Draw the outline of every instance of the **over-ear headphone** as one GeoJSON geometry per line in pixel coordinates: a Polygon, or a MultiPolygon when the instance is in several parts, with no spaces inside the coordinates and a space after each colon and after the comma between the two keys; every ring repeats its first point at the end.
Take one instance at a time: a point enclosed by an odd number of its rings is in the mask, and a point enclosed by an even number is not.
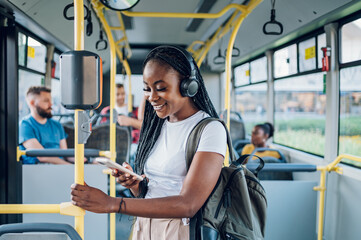
{"type": "Polygon", "coordinates": [[[190,65],[191,71],[190,76],[188,76],[181,80],[180,85],[180,92],[182,96],[187,97],[193,97],[197,94],[199,87],[199,83],[196,78],[196,67],[193,61],[193,58],[189,52],[182,48],[170,45],[163,45],[153,49],[148,55],[147,58],[153,52],[161,48],[170,48],[174,49],[183,54],[188,61],[189,65],[190,65]]]}

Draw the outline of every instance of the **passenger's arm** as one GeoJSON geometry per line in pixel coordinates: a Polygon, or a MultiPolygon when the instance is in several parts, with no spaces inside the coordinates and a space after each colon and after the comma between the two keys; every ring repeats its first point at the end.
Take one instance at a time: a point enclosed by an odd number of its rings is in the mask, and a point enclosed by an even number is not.
{"type": "Polygon", "coordinates": [[[138,120],[138,119],[122,115],[119,115],[117,119],[117,123],[118,122],[120,126],[130,126],[137,129],[141,129],[142,124],[142,120],[138,120]]]}
{"type": "MultiPolygon", "coordinates": [[[[66,161],[58,157],[37,157],[38,160],[43,163],[61,164],[71,164],[66,161]]],[[[22,143],[25,148],[28,149],[44,149],[44,147],[40,144],[38,140],[34,138],[27,140],[22,143]]]]}
{"type": "MultiPolygon", "coordinates": [[[[129,198],[123,199],[124,202],[121,208],[121,212],[130,215],[154,218],[172,218],[193,217],[204,203],[214,188],[218,179],[222,166],[224,157],[218,153],[206,152],[196,152],[190,168],[185,179],[180,195],[161,198],[147,199],[133,199],[129,198]]],[[[113,198],[107,195],[98,189],[87,186],[79,185],[72,185],[72,200],[75,205],[90,211],[100,213],[118,212],[121,198],[113,198]]]]}
{"type": "Polygon", "coordinates": [[[143,121],[144,117],[144,113],[146,102],[147,97],[144,95],[142,100],[138,108],[138,120],[139,120],[143,121]]]}

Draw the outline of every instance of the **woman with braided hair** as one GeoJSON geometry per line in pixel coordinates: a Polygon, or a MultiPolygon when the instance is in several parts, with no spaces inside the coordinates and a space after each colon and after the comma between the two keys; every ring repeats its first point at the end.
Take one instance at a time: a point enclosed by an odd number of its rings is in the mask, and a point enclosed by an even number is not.
{"type": "MultiPolygon", "coordinates": [[[[161,46],[152,50],[145,59],[143,67],[144,94],[147,100],[135,163],[135,172],[143,175],[144,179],[141,183],[135,177],[113,169],[113,175],[122,186],[130,189],[135,198],[114,198],[110,197],[99,190],[86,185],[72,185],[72,200],[73,204],[91,212],[106,213],[117,212],[138,217],[133,229],[133,239],[189,239],[189,219],[196,214],[211,193],[219,177],[226,151],[226,132],[221,123],[215,121],[208,124],[205,128],[201,136],[200,142],[188,171],[186,167],[185,152],[187,138],[193,128],[198,122],[207,117],[218,117],[213,105],[210,100],[198,68],[190,54],[183,49],[171,46],[161,46]]],[[[133,171],[127,163],[122,165],[133,171]]]]}

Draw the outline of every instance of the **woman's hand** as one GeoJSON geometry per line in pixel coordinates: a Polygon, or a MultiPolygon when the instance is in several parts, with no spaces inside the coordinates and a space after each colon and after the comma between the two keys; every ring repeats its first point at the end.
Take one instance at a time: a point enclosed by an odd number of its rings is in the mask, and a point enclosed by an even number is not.
{"type": "MultiPolygon", "coordinates": [[[[137,196],[139,193],[139,182],[140,182],[136,177],[131,175],[127,173],[121,172],[120,170],[114,169],[112,171],[112,176],[116,178],[116,181],[124,187],[129,189],[132,191],[133,195],[137,196]]],[[[122,165],[126,168],[132,171],[133,173],[133,170],[131,166],[127,163],[125,161],[122,165]]],[[[145,176],[146,175],[142,175],[144,179],[145,176]]]]}
{"type": "Polygon", "coordinates": [[[72,192],[71,190],[71,196],[72,204],[76,206],[80,207],[88,211],[99,213],[108,213],[117,212],[117,208],[115,198],[110,197],[100,190],[89,186],[84,183],[84,185],[76,184],[71,185],[72,192]]]}

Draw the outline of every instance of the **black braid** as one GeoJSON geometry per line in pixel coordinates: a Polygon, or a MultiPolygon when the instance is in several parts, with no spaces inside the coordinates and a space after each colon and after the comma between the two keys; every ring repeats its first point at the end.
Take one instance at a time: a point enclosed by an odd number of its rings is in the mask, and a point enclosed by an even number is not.
{"type": "MultiPolygon", "coordinates": [[[[165,119],[160,119],[149,102],[147,101],[146,103],[143,122],[140,135],[139,143],[136,155],[135,166],[135,172],[139,174],[144,174],[144,165],[161,132],[165,119]]],[[[143,70],[148,61],[154,61],[174,69],[183,77],[189,77],[191,71],[190,64],[185,56],[179,50],[165,46],[151,51],[143,63],[143,70]]],[[[207,93],[203,79],[198,68],[196,66],[196,78],[199,82],[199,88],[197,94],[192,98],[197,108],[204,111],[212,117],[218,118],[218,115],[207,93]]],[[[147,190],[147,183],[145,179],[140,185],[140,195],[137,197],[144,197],[147,190]]],[[[193,61],[194,65],[197,66],[194,60],[193,61]]]]}

